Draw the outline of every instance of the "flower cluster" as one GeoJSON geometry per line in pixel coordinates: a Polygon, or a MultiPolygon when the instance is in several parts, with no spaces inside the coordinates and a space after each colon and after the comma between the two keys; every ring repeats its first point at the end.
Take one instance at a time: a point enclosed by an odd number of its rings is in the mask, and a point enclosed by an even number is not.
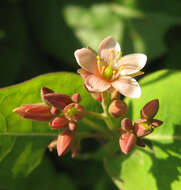
{"type": "Polygon", "coordinates": [[[102,113],[91,112],[90,110],[85,110],[85,108],[79,104],[81,98],[78,93],[74,94],[71,98],[64,94],[55,93],[51,89],[44,87],[41,88],[41,97],[44,103],[32,104],[27,104],[13,110],[16,113],[23,117],[23,118],[38,121],[48,121],[53,130],[62,130],[57,139],[57,140],[51,142],[48,149],[52,150],[56,146],[59,157],[72,148],[72,157],[76,156],[80,148],[80,141],[83,137],[74,134],[77,130],[77,122],[87,115],[95,117],[104,121],[108,128],[102,128],[102,126],[98,126],[93,120],[91,121],[86,118],[88,124],[94,128],[94,132],[90,132],[84,135],[84,138],[110,136],[115,135],[119,141],[120,147],[124,154],[128,154],[136,145],[143,147],[145,146],[143,137],[151,133],[156,127],[160,126],[163,122],[154,118],[158,111],[159,105],[159,100],[152,100],[145,105],[141,111],[141,118],[133,122],[127,118],[123,118],[126,114],[128,109],[126,103],[120,99],[120,94],[127,97],[134,98],[139,98],[141,95],[141,89],[137,81],[133,77],[144,74],[141,70],[145,65],[147,59],[146,55],[139,53],[122,56],[119,43],[110,36],[104,39],[100,44],[98,48],[98,54],[90,48],[83,48],[75,51],[75,57],[78,64],[82,67],[78,71],[84,82],[85,89],[91,94],[93,98],[101,103],[103,109],[102,113]],[[109,131],[117,132],[118,126],[114,125],[112,117],[122,119],[121,126],[117,135],[109,131]],[[95,129],[99,131],[101,133],[95,133],[95,129]],[[110,97],[109,101],[107,101],[107,97],[110,97]],[[108,92],[110,96],[106,96],[108,92]]]}
{"type": "Polygon", "coordinates": [[[159,101],[157,100],[152,100],[145,105],[141,111],[141,119],[135,121],[133,125],[132,122],[130,119],[126,118],[123,119],[121,123],[121,128],[119,129],[121,134],[120,140],[119,141],[122,152],[126,154],[131,151],[135,144],[139,145],[137,146],[145,147],[145,144],[142,138],[141,140],[141,137],[143,137],[153,132],[154,128],[159,127],[163,122],[159,120],[153,119],[153,117],[157,114],[159,106],[159,101]]]}
{"type": "MultiPolygon", "coordinates": [[[[43,101],[43,103],[31,104],[22,105],[22,106],[13,110],[13,112],[17,113],[18,114],[22,117],[26,119],[28,119],[36,121],[49,121],[49,125],[55,130],[59,129],[63,129],[63,130],[58,137],[57,141],[53,145],[57,147],[57,151],[59,156],[60,156],[66,152],[70,147],[74,140],[76,128],[77,128],[77,122],[84,117],[84,112],[85,112],[83,107],[79,103],[81,99],[80,94],[76,93],[70,98],[70,97],[64,94],[55,93],[50,89],[42,86],[41,91],[41,97],[43,101]]],[[[52,143],[50,147],[52,148],[52,147],[52,143]]]]}

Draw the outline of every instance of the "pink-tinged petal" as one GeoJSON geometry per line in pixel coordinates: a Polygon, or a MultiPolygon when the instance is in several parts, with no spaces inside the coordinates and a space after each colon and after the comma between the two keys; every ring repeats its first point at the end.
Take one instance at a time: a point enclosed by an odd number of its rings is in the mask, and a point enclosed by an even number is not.
{"type": "Polygon", "coordinates": [[[121,49],[119,44],[114,38],[110,36],[106,38],[100,43],[100,44],[98,48],[98,54],[100,55],[101,59],[102,59],[106,62],[110,62],[112,57],[114,59],[117,54],[115,53],[119,52],[120,55],[121,49]],[[115,51],[111,53],[110,50],[111,50],[115,51]]]}
{"type": "Polygon", "coordinates": [[[110,83],[105,81],[100,78],[95,76],[96,75],[90,75],[86,78],[85,83],[85,85],[88,90],[92,92],[101,92],[105,91],[110,88],[111,84],[110,86],[110,83]]]}
{"type": "Polygon", "coordinates": [[[119,62],[120,67],[122,65],[123,65],[123,69],[120,72],[121,75],[127,75],[138,72],[139,71],[145,66],[147,60],[147,56],[144,54],[129,54],[131,55],[127,55],[122,58],[119,62]]]}
{"type": "Polygon", "coordinates": [[[79,49],[74,52],[75,57],[78,64],[84,69],[89,72],[94,73],[97,71],[97,62],[95,53],[91,50],[87,48],[81,48],[83,49],[79,49]]]}
{"type": "Polygon", "coordinates": [[[83,80],[85,80],[87,76],[91,75],[92,73],[85,71],[87,70],[82,69],[78,69],[77,72],[79,73],[83,80]]]}
{"type": "Polygon", "coordinates": [[[112,81],[112,86],[118,91],[122,94],[127,97],[134,98],[139,98],[141,95],[141,89],[138,83],[135,79],[128,76],[124,76],[119,78],[113,82],[112,81]]]}

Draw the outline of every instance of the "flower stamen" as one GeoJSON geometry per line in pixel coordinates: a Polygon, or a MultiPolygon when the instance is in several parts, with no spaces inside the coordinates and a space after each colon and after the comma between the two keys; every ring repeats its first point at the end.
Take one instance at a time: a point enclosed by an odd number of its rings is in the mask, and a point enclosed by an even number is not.
{"type": "Polygon", "coordinates": [[[124,65],[123,65],[121,65],[119,69],[120,69],[121,72],[125,67],[124,65]]]}

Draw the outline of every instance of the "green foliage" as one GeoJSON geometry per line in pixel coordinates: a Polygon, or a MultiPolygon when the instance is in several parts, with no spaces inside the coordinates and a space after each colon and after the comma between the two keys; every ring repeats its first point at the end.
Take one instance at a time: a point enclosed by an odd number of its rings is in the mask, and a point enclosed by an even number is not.
{"type": "Polygon", "coordinates": [[[36,190],[43,189],[45,190],[54,189],[54,190],[63,189],[66,187],[67,190],[74,190],[76,189],[72,183],[71,179],[64,173],[62,172],[61,174],[57,174],[50,161],[46,158],[45,158],[41,164],[26,178],[22,178],[22,177],[15,179],[17,180],[6,178],[6,176],[1,176],[1,187],[15,190],[23,189],[32,190],[32,189],[36,190]]]}
{"type": "Polygon", "coordinates": [[[164,121],[164,125],[158,128],[150,135],[145,139],[149,146],[145,149],[138,148],[129,155],[127,156],[123,155],[115,156],[113,160],[110,162],[108,157],[104,159],[105,167],[109,174],[111,175],[113,180],[120,189],[129,190],[135,189],[136,190],[142,189],[155,190],[159,189],[160,190],[180,189],[181,181],[181,169],[180,165],[181,159],[181,151],[180,147],[181,135],[181,120],[180,116],[181,108],[180,96],[181,84],[178,82],[181,78],[181,72],[168,70],[164,70],[149,75],[140,81],[140,84],[142,88],[142,97],[137,100],[128,100],[128,102],[132,111],[128,116],[133,119],[133,121],[140,118],[139,111],[148,101],[158,98],[160,103],[160,107],[158,115],[155,118],[159,119],[164,121]]]}
{"type": "MultiPolygon", "coordinates": [[[[21,119],[18,115],[12,112],[13,109],[23,104],[41,102],[40,93],[40,89],[43,85],[52,89],[56,92],[64,93],[71,96],[74,92],[79,92],[83,98],[82,104],[86,108],[93,111],[100,111],[101,109],[99,104],[94,100],[92,98],[88,92],[82,88],[82,79],[78,75],[69,73],[57,73],[55,74],[50,74],[41,76],[27,82],[7,88],[1,89],[0,94],[0,104],[1,108],[0,115],[1,124],[0,126],[1,136],[0,147],[3,147],[0,149],[1,169],[0,175],[7,176],[11,174],[14,176],[24,175],[28,175],[40,162],[43,154],[48,144],[52,138],[58,134],[57,131],[53,131],[47,123],[39,123],[31,121],[21,119]]],[[[85,123],[81,122],[79,124],[79,131],[84,131],[92,129],[87,127],[85,123]]]]}
{"type": "Polygon", "coordinates": [[[169,12],[160,12],[150,9],[150,11],[140,8],[140,3],[137,1],[132,2],[132,4],[120,3],[112,3],[80,2],[82,3],[71,1],[68,3],[64,1],[57,0],[47,1],[40,0],[40,1],[33,0],[27,2],[27,6],[28,14],[32,24],[35,37],[42,49],[59,59],[63,59],[68,64],[74,67],[76,66],[71,64],[74,60],[72,56],[74,50],[79,48],[82,46],[89,46],[95,49],[99,43],[107,36],[111,35],[120,42],[124,54],[135,52],[141,52],[149,54],[149,58],[155,58],[165,53],[166,49],[163,39],[170,26],[181,23],[181,20],[178,15],[173,14],[169,12]]]}

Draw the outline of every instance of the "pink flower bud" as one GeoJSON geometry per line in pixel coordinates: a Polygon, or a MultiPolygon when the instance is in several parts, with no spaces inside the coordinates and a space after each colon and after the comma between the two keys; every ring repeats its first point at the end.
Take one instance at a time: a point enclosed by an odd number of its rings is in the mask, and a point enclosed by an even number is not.
{"type": "Polygon", "coordinates": [[[121,117],[125,115],[126,115],[127,111],[127,106],[124,101],[118,100],[113,100],[110,105],[108,110],[110,114],[114,117],[121,117]]]}
{"type": "Polygon", "coordinates": [[[102,102],[102,98],[101,93],[97,92],[93,92],[92,94],[91,92],[92,97],[96,100],[100,102],[102,102]]]}
{"type": "Polygon", "coordinates": [[[69,122],[68,126],[70,131],[75,131],[77,127],[76,123],[72,122],[69,122]]]}
{"type": "Polygon", "coordinates": [[[140,120],[135,121],[134,126],[134,131],[137,136],[140,137],[150,134],[152,131],[152,130],[151,126],[146,123],[144,119],[140,119],[140,120]]]}
{"type": "Polygon", "coordinates": [[[59,117],[55,117],[51,122],[50,120],[49,124],[52,128],[53,129],[58,129],[65,128],[68,124],[68,120],[63,116],[57,116],[59,117]]]}
{"type": "Polygon", "coordinates": [[[151,124],[152,124],[153,127],[158,127],[163,124],[163,122],[159,120],[153,119],[151,124]]]}
{"type": "Polygon", "coordinates": [[[68,105],[64,108],[63,112],[65,116],[69,121],[78,122],[83,117],[85,113],[84,109],[80,104],[72,103],[68,105]]]}
{"type": "Polygon", "coordinates": [[[121,149],[124,154],[127,154],[131,151],[135,144],[137,139],[135,134],[134,133],[130,133],[128,132],[123,134],[122,134],[119,141],[120,147],[121,149]]]}
{"type": "Polygon", "coordinates": [[[145,119],[150,120],[157,114],[159,107],[159,102],[156,98],[155,100],[153,100],[149,102],[145,105],[141,111],[141,117],[145,119]]]}
{"type": "Polygon", "coordinates": [[[67,130],[63,132],[58,136],[57,143],[57,148],[58,156],[61,156],[68,151],[72,144],[74,140],[75,134],[71,132],[68,130],[67,130]]]}
{"type": "Polygon", "coordinates": [[[81,101],[81,97],[79,93],[74,93],[76,94],[73,94],[71,99],[72,99],[73,102],[77,103],[81,101]]]}
{"type": "Polygon", "coordinates": [[[43,95],[50,93],[54,93],[54,91],[46,87],[42,87],[41,90],[41,96],[45,96],[43,95]]]}
{"type": "Polygon", "coordinates": [[[48,104],[53,106],[59,109],[62,109],[67,105],[71,103],[72,103],[72,101],[70,97],[66,95],[62,94],[54,93],[47,93],[49,94],[45,94],[44,97],[45,102],[49,103],[48,104]]]}
{"type": "Polygon", "coordinates": [[[49,121],[52,117],[53,119],[53,114],[51,114],[50,109],[51,108],[46,105],[47,104],[41,103],[39,103],[35,104],[27,104],[23,105],[20,107],[13,110],[13,112],[17,113],[18,114],[22,117],[26,119],[28,119],[38,121],[49,121]]]}
{"type": "Polygon", "coordinates": [[[125,131],[128,131],[133,129],[132,121],[130,119],[126,118],[124,118],[121,122],[122,129],[125,131]]]}
{"type": "Polygon", "coordinates": [[[44,98],[44,95],[49,93],[53,93],[53,91],[51,89],[44,87],[41,88],[41,94],[40,92],[42,100],[47,104],[48,104],[44,98]]]}

